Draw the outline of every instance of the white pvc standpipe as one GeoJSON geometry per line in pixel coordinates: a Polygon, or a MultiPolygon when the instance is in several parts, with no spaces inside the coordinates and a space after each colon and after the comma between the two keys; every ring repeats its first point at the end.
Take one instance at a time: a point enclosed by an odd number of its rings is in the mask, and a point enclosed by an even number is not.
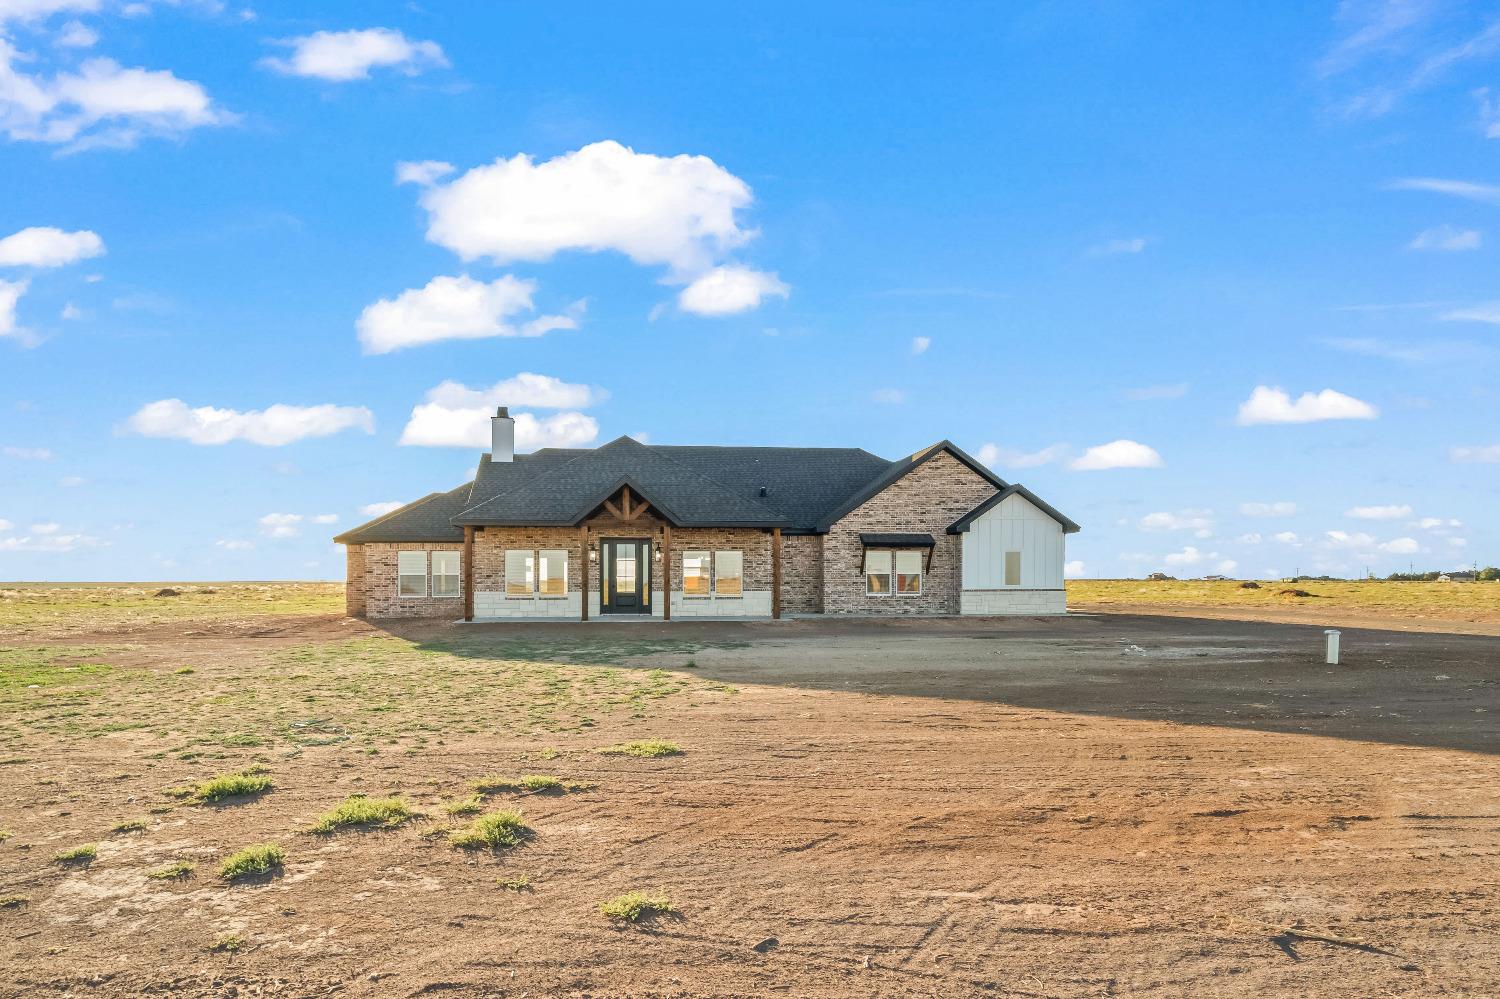
{"type": "Polygon", "coordinates": [[[1326,663],[1332,665],[1340,664],[1340,631],[1332,629],[1325,629],[1326,645],[1326,663]]]}

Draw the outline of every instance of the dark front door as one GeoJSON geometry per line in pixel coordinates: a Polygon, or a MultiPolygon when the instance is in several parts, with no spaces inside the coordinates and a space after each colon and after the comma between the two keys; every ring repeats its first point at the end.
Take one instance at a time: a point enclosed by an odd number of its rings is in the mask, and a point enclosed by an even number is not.
{"type": "Polygon", "coordinates": [[[604,613],[633,614],[650,614],[650,542],[643,540],[602,539],[601,607],[604,613]]]}

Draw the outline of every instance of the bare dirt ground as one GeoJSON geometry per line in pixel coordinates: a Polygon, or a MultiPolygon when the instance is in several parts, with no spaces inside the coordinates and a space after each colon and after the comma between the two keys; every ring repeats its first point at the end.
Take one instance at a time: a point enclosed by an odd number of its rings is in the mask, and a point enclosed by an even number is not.
{"type": "Polygon", "coordinates": [[[1318,627],[1113,614],[993,621],[459,627],[416,623],[386,630],[328,615],[144,626],[49,641],[35,633],[0,650],[0,832],[0,992],[7,995],[370,996],[1493,996],[1500,949],[1500,639],[1482,636],[1368,630],[1345,632],[1345,666],[1323,666],[1318,627]],[[546,774],[594,786],[561,794],[492,794],[484,807],[517,807],[535,834],[520,846],[492,853],[455,850],[444,834],[468,821],[444,813],[480,776],[546,774]],[[351,793],[398,794],[427,816],[391,829],[312,835],[313,819],[351,793]],[[218,805],[191,805],[168,791],[255,764],[275,782],[268,794],[218,805]],[[273,876],[227,885],[215,873],[226,853],[267,840],[284,846],[287,860],[273,876]],[[601,915],[599,902],[635,888],[668,895],[677,913],[626,926],[601,915]],[[673,739],[685,752],[656,760],[600,755],[599,748],[641,738],[673,739]],[[189,878],[155,881],[147,873],[179,860],[198,864],[189,878]],[[98,846],[92,863],[60,865],[54,855],[87,842],[98,846]]]}

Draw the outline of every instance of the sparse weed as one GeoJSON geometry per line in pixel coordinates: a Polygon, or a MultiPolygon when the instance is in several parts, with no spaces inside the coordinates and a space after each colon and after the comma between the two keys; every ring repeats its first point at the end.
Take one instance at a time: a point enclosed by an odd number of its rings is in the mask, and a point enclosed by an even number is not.
{"type": "Polygon", "coordinates": [[[480,794],[476,793],[466,798],[452,802],[444,806],[444,811],[451,816],[465,816],[479,814],[483,809],[483,800],[480,794]]]}
{"type": "Polygon", "coordinates": [[[97,844],[84,844],[59,853],[54,856],[54,862],[64,865],[86,864],[96,859],[97,855],[97,844]]]}
{"type": "Polygon", "coordinates": [[[195,673],[195,670],[191,667],[183,667],[173,671],[177,675],[191,675],[195,673]]]}
{"type": "Polygon", "coordinates": [[[313,826],[312,831],[319,834],[330,834],[340,829],[352,827],[371,827],[388,828],[396,826],[412,818],[414,814],[408,805],[397,797],[378,798],[374,799],[355,794],[321,816],[313,826]]]}
{"type": "Polygon", "coordinates": [[[192,793],[199,802],[217,802],[232,798],[256,796],[270,791],[273,785],[271,780],[265,773],[263,768],[254,767],[235,773],[217,776],[197,786],[192,793]]]}
{"type": "Polygon", "coordinates": [[[640,891],[632,891],[600,904],[600,911],[611,918],[634,923],[643,919],[671,913],[676,911],[667,897],[663,895],[649,895],[640,891]]]}
{"type": "Polygon", "coordinates": [[[231,881],[247,876],[270,873],[281,868],[285,859],[285,852],[279,845],[272,843],[263,843],[247,847],[231,855],[222,862],[219,871],[220,878],[231,881]]]}
{"type": "Polygon", "coordinates": [[[684,751],[680,745],[671,741],[652,739],[622,743],[599,750],[600,754],[628,756],[640,758],[652,758],[681,755],[684,751]]]}
{"type": "Polygon", "coordinates": [[[524,875],[513,878],[505,879],[497,879],[497,885],[503,889],[516,892],[523,892],[531,890],[531,883],[529,877],[524,875]]]}
{"type": "Polygon", "coordinates": [[[244,938],[236,934],[229,934],[217,938],[206,948],[213,952],[233,953],[242,949],[245,944],[244,938]]]}
{"type": "Polygon", "coordinates": [[[137,819],[124,821],[113,827],[112,832],[120,834],[138,832],[144,832],[147,828],[147,821],[137,819]]]}
{"type": "Polygon", "coordinates": [[[519,846],[533,831],[526,826],[520,813],[510,810],[503,810],[486,815],[474,820],[465,830],[456,830],[450,833],[450,842],[456,847],[464,849],[500,849],[519,846]]]}
{"type": "Polygon", "coordinates": [[[510,779],[494,777],[482,778],[474,783],[475,790],[481,794],[509,792],[541,793],[564,790],[563,782],[554,776],[540,775],[527,775],[516,779],[510,779]]]}
{"type": "Polygon", "coordinates": [[[148,873],[147,877],[156,880],[181,880],[192,876],[196,868],[196,864],[186,861],[177,861],[148,873]]]}

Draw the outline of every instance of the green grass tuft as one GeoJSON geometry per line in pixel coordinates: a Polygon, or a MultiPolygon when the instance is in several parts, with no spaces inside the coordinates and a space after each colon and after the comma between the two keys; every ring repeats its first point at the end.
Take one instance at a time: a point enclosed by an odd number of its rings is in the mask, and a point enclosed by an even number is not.
{"type": "Polygon", "coordinates": [[[65,865],[74,864],[81,864],[91,862],[97,857],[97,848],[95,844],[84,844],[59,853],[54,856],[54,862],[65,865]]]}
{"type": "Polygon", "coordinates": [[[113,827],[112,832],[117,833],[124,833],[141,832],[147,830],[147,821],[137,819],[124,821],[113,827]]]}
{"type": "Polygon", "coordinates": [[[676,912],[666,895],[651,895],[638,891],[632,891],[600,904],[600,911],[608,917],[634,923],[643,919],[676,912]]]}
{"type": "Polygon", "coordinates": [[[173,671],[177,675],[190,675],[195,673],[195,670],[191,667],[183,667],[173,671]]]}
{"type": "Polygon", "coordinates": [[[285,859],[285,851],[278,845],[271,842],[249,846],[226,858],[220,866],[219,873],[221,878],[231,881],[247,876],[270,873],[281,868],[285,859]]]}
{"type": "Polygon", "coordinates": [[[271,779],[265,775],[263,768],[250,768],[240,772],[217,776],[197,786],[193,791],[193,795],[199,802],[215,802],[233,798],[254,796],[269,792],[273,786],[271,779]]]}
{"type": "Polygon", "coordinates": [[[540,775],[527,775],[516,779],[510,779],[495,777],[483,778],[475,782],[474,787],[479,794],[513,792],[541,793],[564,790],[564,783],[554,776],[540,775]]]}
{"type": "Polygon", "coordinates": [[[497,879],[496,884],[503,889],[516,892],[523,892],[531,890],[531,885],[529,877],[524,875],[513,878],[505,879],[497,879]]]}
{"type": "Polygon", "coordinates": [[[603,755],[620,755],[641,758],[651,758],[680,755],[684,752],[680,745],[670,741],[653,739],[628,742],[619,744],[599,750],[603,755]]]}
{"type": "Polygon", "coordinates": [[[456,847],[464,849],[502,849],[520,845],[532,832],[525,824],[520,813],[509,810],[504,810],[485,815],[475,820],[465,830],[456,830],[450,833],[450,841],[456,847]]]}
{"type": "Polygon", "coordinates": [[[483,800],[480,794],[476,793],[466,798],[449,803],[444,806],[444,811],[451,816],[466,816],[479,814],[483,809],[483,800]]]}
{"type": "Polygon", "coordinates": [[[14,835],[13,831],[7,828],[0,828],[0,843],[3,843],[14,835]]]}
{"type": "Polygon", "coordinates": [[[244,938],[236,934],[229,934],[216,939],[207,949],[214,952],[232,953],[241,950],[245,944],[244,938]]]}
{"type": "Polygon", "coordinates": [[[156,880],[180,880],[192,876],[196,868],[196,864],[186,861],[176,861],[161,868],[148,873],[147,877],[156,880]]]}
{"type": "Polygon", "coordinates": [[[313,826],[312,832],[322,834],[330,834],[340,829],[352,827],[371,827],[388,828],[396,826],[414,817],[414,813],[407,804],[397,797],[371,799],[358,794],[348,798],[336,807],[322,815],[313,826]]]}

